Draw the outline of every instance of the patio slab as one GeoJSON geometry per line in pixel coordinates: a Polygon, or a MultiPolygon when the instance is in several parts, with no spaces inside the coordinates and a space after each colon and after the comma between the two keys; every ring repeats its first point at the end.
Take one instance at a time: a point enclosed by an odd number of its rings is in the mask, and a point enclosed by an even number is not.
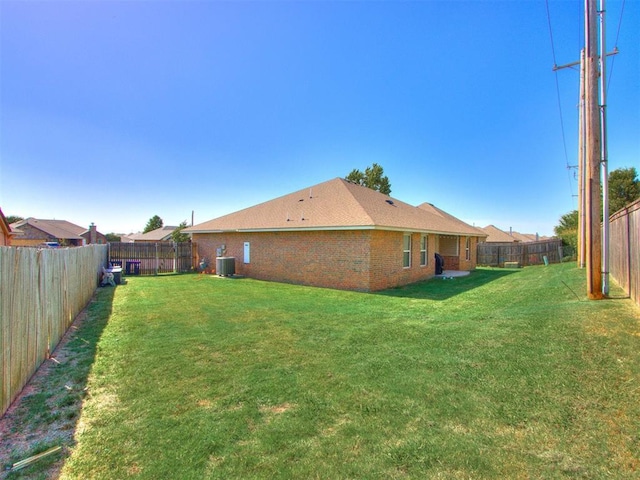
{"type": "Polygon", "coordinates": [[[443,273],[435,276],[437,278],[451,278],[467,276],[470,274],[470,271],[448,270],[444,270],[443,273]]]}

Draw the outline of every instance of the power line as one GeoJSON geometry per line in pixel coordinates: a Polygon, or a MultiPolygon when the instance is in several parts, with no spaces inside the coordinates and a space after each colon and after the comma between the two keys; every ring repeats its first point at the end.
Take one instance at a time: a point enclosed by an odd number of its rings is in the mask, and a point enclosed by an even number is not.
{"type": "MultiPolygon", "coordinates": [[[[625,4],[625,0],[623,0],[618,25],[615,43],[614,46],[614,50],[617,51],[618,43],[621,27],[625,4]]],[[[607,93],[608,93],[611,81],[614,66],[615,62],[615,55],[611,63],[611,67],[608,74],[607,85],[607,93]]]]}
{"type": "Polygon", "coordinates": [[[549,4],[548,0],[546,0],[546,8],[550,38],[552,52],[554,64],[555,67],[557,65],[555,52],[555,48],[554,43],[552,30],[550,17],[549,4]]]}
{"type": "Polygon", "coordinates": [[[558,76],[557,69],[556,70],[557,65],[554,40],[551,23],[549,5],[549,1],[546,0],[546,8],[551,47],[554,65],[555,81],[557,97],[557,101],[560,119],[561,130],[564,152],[567,171],[569,182],[571,196],[573,197],[573,191],[570,170],[572,168],[569,164],[567,149],[565,130],[564,126],[563,113],[561,103],[561,99],[558,76]]]}

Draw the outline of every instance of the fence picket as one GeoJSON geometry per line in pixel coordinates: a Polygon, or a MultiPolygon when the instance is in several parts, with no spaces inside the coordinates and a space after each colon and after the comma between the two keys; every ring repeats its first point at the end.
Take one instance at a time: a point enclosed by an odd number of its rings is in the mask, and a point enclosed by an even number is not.
{"type": "Polygon", "coordinates": [[[638,200],[610,216],[609,245],[610,275],[627,294],[634,300],[636,304],[640,305],[640,200],[638,200]]]}
{"type": "Polygon", "coordinates": [[[2,384],[0,390],[0,417],[6,411],[33,374],[58,343],[75,318],[90,300],[98,284],[98,272],[107,263],[107,245],[90,245],[83,247],[54,250],[0,246],[0,347],[0,379],[2,384]]]}
{"type": "Polygon", "coordinates": [[[503,267],[505,262],[517,262],[520,266],[539,265],[544,263],[545,256],[549,263],[559,263],[562,259],[562,241],[559,239],[553,239],[534,242],[512,243],[479,243],[477,249],[477,261],[478,265],[503,267]]]}
{"type": "Polygon", "coordinates": [[[155,275],[159,273],[182,273],[191,271],[193,266],[192,242],[179,243],[167,242],[137,242],[133,243],[111,242],[109,246],[109,259],[111,263],[117,262],[122,266],[124,274],[131,274],[134,264],[138,267],[140,275],[155,275]]]}

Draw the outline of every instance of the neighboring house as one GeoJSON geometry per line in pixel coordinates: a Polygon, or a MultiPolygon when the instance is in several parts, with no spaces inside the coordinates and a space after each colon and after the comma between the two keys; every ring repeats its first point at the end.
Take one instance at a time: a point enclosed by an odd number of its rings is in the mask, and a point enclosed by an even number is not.
{"type": "Polygon", "coordinates": [[[179,227],[175,226],[164,226],[146,233],[140,233],[128,235],[128,239],[136,243],[141,242],[161,242],[172,241],[172,233],[179,227]]]}
{"type": "Polygon", "coordinates": [[[88,244],[107,244],[106,236],[96,230],[96,226],[92,223],[88,229],[63,220],[55,220],[35,219],[30,217],[10,225],[15,232],[15,235],[12,240],[12,246],[40,246],[48,243],[57,243],[62,246],[80,246],[88,244]]]}
{"type": "Polygon", "coordinates": [[[516,243],[520,241],[520,240],[513,237],[512,235],[499,229],[493,225],[489,225],[480,229],[485,232],[487,236],[485,243],[516,243]]]}
{"type": "Polygon", "coordinates": [[[517,239],[521,242],[525,243],[539,241],[540,239],[538,235],[536,234],[524,234],[514,231],[510,234],[515,238],[517,239]]]}
{"type": "Polygon", "coordinates": [[[0,210],[0,246],[7,246],[11,245],[11,238],[13,234],[12,230],[5,217],[1,209],[0,210]]]}
{"type": "Polygon", "coordinates": [[[403,285],[430,278],[435,275],[434,254],[438,252],[445,256],[445,269],[473,270],[476,265],[476,245],[486,234],[427,203],[415,207],[368,188],[337,178],[213,220],[186,228],[183,232],[192,234],[199,258],[214,266],[217,256],[235,257],[235,273],[258,279],[359,291],[375,291],[403,285]]]}
{"type": "Polygon", "coordinates": [[[116,235],[120,237],[120,242],[123,243],[134,243],[134,239],[132,237],[135,235],[133,234],[118,234],[116,235]]]}
{"type": "Polygon", "coordinates": [[[536,234],[523,234],[511,230],[507,232],[499,229],[493,225],[489,225],[480,229],[485,232],[487,236],[485,243],[520,243],[533,242],[543,240],[536,234]]]}

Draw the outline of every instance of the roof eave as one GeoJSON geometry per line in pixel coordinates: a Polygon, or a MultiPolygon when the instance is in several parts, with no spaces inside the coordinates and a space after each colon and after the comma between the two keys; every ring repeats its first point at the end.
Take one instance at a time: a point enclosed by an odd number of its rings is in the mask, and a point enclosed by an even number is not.
{"type": "Polygon", "coordinates": [[[190,234],[210,234],[233,233],[257,233],[280,232],[311,231],[333,231],[374,230],[421,233],[427,234],[481,237],[487,236],[480,233],[446,231],[408,227],[372,225],[356,225],[348,226],[344,226],[325,226],[303,227],[278,227],[256,228],[247,228],[207,229],[189,230],[184,232],[190,234]]]}

